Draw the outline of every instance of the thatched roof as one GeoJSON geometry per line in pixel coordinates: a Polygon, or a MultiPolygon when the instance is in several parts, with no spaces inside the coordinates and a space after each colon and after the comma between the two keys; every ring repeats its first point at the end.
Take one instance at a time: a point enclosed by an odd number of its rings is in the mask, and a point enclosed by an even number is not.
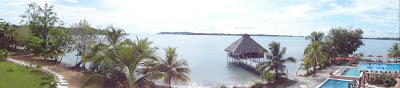
{"type": "Polygon", "coordinates": [[[252,39],[248,34],[243,34],[241,38],[237,40],[225,49],[225,51],[233,53],[259,53],[266,50],[267,49],[265,49],[259,44],[252,39]]]}

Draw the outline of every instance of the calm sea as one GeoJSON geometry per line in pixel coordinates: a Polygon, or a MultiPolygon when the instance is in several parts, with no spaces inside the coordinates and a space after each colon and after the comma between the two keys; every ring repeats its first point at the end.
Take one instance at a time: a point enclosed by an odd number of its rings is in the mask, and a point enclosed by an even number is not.
{"type": "MultiPolygon", "coordinates": [[[[230,64],[226,62],[226,52],[223,50],[227,47],[242,36],[226,36],[204,35],[172,35],[142,34],[138,35],[128,35],[127,38],[133,39],[137,36],[140,38],[149,38],[149,40],[153,42],[153,46],[159,47],[157,54],[164,59],[165,53],[164,49],[168,47],[168,46],[177,47],[178,59],[185,59],[188,61],[189,67],[192,71],[190,75],[191,82],[184,85],[197,86],[211,86],[230,85],[248,83],[254,83],[254,81],[259,81],[261,80],[258,76],[243,69],[230,64]]],[[[291,56],[297,59],[297,63],[286,63],[287,68],[290,74],[301,73],[305,71],[298,70],[303,54],[305,47],[309,44],[309,40],[307,40],[303,37],[277,37],[255,36],[251,36],[254,40],[267,49],[269,44],[273,41],[280,42],[282,47],[286,47],[287,49],[285,57],[291,56]]],[[[391,47],[393,43],[397,42],[399,41],[387,40],[373,40],[367,39],[362,41],[366,44],[360,48],[355,52],[361,52],[365,53],[365,56],[372,55],[374,56],[381,55],[385,57],[389,48],[391,47]]],[[[76,52],[72,52],[65,56],[62,62],[72,65],[76,64],[76,52]]]]}

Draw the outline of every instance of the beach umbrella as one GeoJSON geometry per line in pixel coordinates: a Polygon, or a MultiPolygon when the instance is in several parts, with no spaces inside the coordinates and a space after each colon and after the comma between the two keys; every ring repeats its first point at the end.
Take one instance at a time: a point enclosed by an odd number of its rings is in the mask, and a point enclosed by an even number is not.
{"type": "Polygon", "coordinates": [[[342,60],[342,58],[340,57],[336,57],[335,60],[338,61],[342,60]]]}
{"type": "Polygon", "coordinates": [[[384,57],[380,55],[376,56],[379,58],[379,61],[381,57],[384,57]]]}
{"type": "Polygon", "coordinates": [[[390,58],[393,58],[390,56],[386,56],[387,60],[388,62],[390,58]]]}
{"type": "Polygon", "coordinates": [[[370,60],[374,59],[372,58],[373,56],[372,55],[368,55],[369,58],[370,56],[370,60]]]}

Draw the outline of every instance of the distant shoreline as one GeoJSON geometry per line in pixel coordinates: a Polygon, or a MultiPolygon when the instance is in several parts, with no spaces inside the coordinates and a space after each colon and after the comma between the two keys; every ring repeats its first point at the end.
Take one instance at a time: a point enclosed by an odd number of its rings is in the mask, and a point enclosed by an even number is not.
{"type": "MultiPolygon", "coordinates": [[[[186,32],[161,32],[156,34],[162,34],[177,35],[215,35],[230,36],[240,36],[244,34],[235,34],[219,33],[202,33],[186,32]]],[[[285,35],[275,35],[259,34],[248,34],[251,36],[267,36],[282,37],[304,37],[306,36],[301,36],[285,35]]]]}
{"type": "MultiPolygon", "coordinates": [[[[202,33],[186,32],[160,32],[156,34],[160,34],[175,35],[213,35],[228,36],[240,36],[243,34],[236,34],[220,33],[202,33]]],[[[260,34],[248,34],[251,36],[265,36],[280,37],[304,37],[306,36],[301,36],[285,35],[276,35],[260,34]]],[[[378,38],[361,38],[363,39],[367,39],[382,40],[397,40],[398,42],[399,38],[382,37],[376,37],[378,38]]]]}

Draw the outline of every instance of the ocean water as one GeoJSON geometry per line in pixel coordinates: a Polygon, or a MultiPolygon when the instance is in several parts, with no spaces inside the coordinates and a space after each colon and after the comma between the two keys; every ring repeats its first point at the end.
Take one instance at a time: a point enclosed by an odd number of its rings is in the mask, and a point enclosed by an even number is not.
{"type": "MultiPolygon", "coordinates": [[[[127,38],[134,39],[137,37],[142,38],[149,38],[149,40],[153,42],[152,46],[156,46],[160,49],[157,52],[160,57],[164,59],[165,53],[164,49],[168,47],[168,46],[177,47],[178,59],[187,59],[191,72],[190,76],[191,80],[188,84],[176,84],[178,85],[201,86],[214,86],[227,85],[225,86],[234,85],[252,83],[256,81],[262,81],[258,76],[239,67],[234,66],[227,63],[226,58],[227,58],[226,53],[224,50],[227,47],[242,36],[227,36],[205,35],[168,35],[146,34],[140,34],[138,35],[128,35],[127,38]]],[[[300,64],[303,57],[303,52],[305,48],[309,43],[309,40],[307,40],[303,37],[278,37],[256,36],[251,36],[254,40],[267,49],[269,44],[273,41],[280,42],[282,47],[288,48],[284,57],[288,57],[290,56],[294,57],[298,61],[295,63],[286,63],[287,69],[290,74],[301,73],[305,71],[298,70],[300,64]]],[[[387,40],[369,40],[362,40],[366,44],[360,48],[355,52],[361,52],[365,53],[365,56],[371,55],[375,56],[379,55],[386,56],[388,50],[392,44],[399,41],[387,40]]],[[[76,52],[72,52],[65,56],[62,62],[72,65],[76,64],[76,52]]]]}

